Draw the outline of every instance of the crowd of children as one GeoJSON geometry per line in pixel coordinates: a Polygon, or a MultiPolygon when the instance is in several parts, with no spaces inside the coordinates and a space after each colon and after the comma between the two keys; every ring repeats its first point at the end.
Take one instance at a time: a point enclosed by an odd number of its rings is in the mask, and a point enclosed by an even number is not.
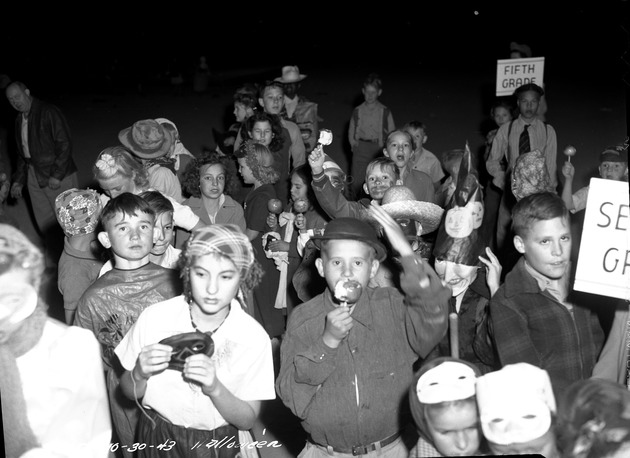
{"type": "MultiPolygon", "coordinates": [[[[332,138],[316,140],[312,130],[321,120],[315,111],[308,120],[294,121],[294,86],[306,76],[287,66],[280,79],[239,89],[234,95],[234,143],[222,143],[214,150],[194,155],[183,146],[174,123],[164,118],[140,120],[119,132],[118,143],[97,154],[92,171],[99,190],[73,188],[60,193],[54,203],[58,222],[66,236],[58,267],[58,287],[64,299],[65,325],[45,318],[46,306],[37,298],[38,279],[29,274],[41,267],[41,255],[13,225],[0,224],[0,381],[7,448],[16,458],[37,447],[57,450],[69,441],[67,431],[52,439],[46,425],[63,420],[51,408],[87,402],[94,413],[94,424],[82,429],[81,447],[104,449],[76,456],[161,456],[163,448],[176,457],[257,457],[246,446],[265,401],[280,398],[307,436],[299,458],[339,456],[418,457],[537,453],[549,458],[621,457],[630,447],[625,339],[628,333],[628,306],[621,303],[608,337],[597,314],[571,288],[574,273],[570,216],[586,207],[588,188],[573,190],[574,165],[568,160],[562,168],[563,188],[556,193],[556,131],[536,115],[544,90],[530,83],[515,90],[518,117],[507,101],[499,99],[490,112],[497,128],[489,133],[481,174],[468,146],[435,155],[426,149],[427,125],[414,119],[397,128],[390,108],[381,103],[382,79],[371,73],[362,85],[364,101],[351,112],[348,136],[353,156],[349,174],[323,151],[332,138]],[[97,383],[88,390],[77,382],[76,401],[58,394],[49,408],[37,404],[49,380],[32,381],[35,359],[26,357],[46,340],[67,338],[82,342],[76,365],[97,383]],[[102,435],[113,444],[166,444],[161,448],[109,448],[102,435]],[[531,170],[542,170],[544,180],[533,180],[531,170]],[[232,446],[212,446],[224,440],[232,446]]],[[[600,178],[628,181],[628,144],[606,147],[600,156],[600,178]]],[[[52,351],[50,364],[63,355],[52,351]]]]}

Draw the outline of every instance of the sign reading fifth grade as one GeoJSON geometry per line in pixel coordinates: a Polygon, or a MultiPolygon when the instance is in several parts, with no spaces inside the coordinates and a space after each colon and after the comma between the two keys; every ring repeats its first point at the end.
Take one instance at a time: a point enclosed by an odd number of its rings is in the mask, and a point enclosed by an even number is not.
{"type": "Polygon", "coordinates": [[[629,183],[599,178],[592,178],[590,181],[581,242],[578,258],[574,288],[575,290],[622,299],[630,300],[630,232],[629,183]]]}
{"type": "Polygon", "coordinates": [[[497,61],[496,96],[508,96],[512,95],[515,89],[522,85],[530,83],[534,83],[543,88],[544,57],[535,57],[533,58],[503,59],[497,61]]]}

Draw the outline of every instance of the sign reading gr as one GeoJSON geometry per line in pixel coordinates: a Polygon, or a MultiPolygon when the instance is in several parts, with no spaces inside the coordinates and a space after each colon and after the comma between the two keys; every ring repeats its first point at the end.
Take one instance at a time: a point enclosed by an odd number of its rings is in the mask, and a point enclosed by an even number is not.
{"type": "Polygon", "coordinates": [[[630,232],[629,183],[597,178],[592,178],[590,182],[574,286],[575,290],[623,299],[630,300],[630,232]]]}
{"type": "Polygon", "coordinates": [[[544,57],[530,58],[507,59],[497,60],[496,96],[507,96],[512,95],[515,89],[519,86],[530,83],[534,83],[543,88],[544,57]]]}

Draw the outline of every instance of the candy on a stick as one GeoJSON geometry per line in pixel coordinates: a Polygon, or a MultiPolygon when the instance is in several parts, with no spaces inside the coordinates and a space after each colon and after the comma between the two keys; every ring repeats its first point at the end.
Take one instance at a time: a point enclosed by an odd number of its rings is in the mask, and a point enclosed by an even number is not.
{"type": "Polygon", "coordinates": [[[304,199],[297,199],[294,203],[293,207],[296,213],[305,213],[308,209],[308,202],[304,199]]]}
{"type": "Polygon", "coordinates": [[[576,153],[576,149],[575,147],[571,145],[567,145],[564,150],[564,154],[568,157],[568,161],[571,162],[571,157],[575,155],[576,153]]]}
{"type": "Polygon", "coordinates": [[[333,136],[332,132],[328,129],[321,129],[320,132],[319,136],[318,141],[317,143],[322,145],[325,146],[330,145],[332,142],[333,136]]]}
{"type": "Polygon", "coordinates": [[[283,205],[282,206],[282,201],[278,199],[270,199],[268,202],[268,208],[269,212],[276,214],[276,215],[281,213],[283,205]]]}
{"type": "Polygon", "coordinates": [[[360,297],[362,293],[362,289],[361,284],[354,280],[340,279],[335,286],[334,294],[336,299],[340,302],[342,306],[346,307],[350,304],[356,303],[360,297]]]}

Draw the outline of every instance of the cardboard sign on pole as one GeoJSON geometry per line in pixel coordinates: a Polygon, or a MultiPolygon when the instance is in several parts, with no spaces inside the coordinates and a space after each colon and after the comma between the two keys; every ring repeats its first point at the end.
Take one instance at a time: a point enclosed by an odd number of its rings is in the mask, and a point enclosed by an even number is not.
{"type": "Polygon", "coordinates": [[[629,183],[597,178],[592,178],[590,182],[579,253],[574,288],[575,290],[623,299],[630,300],[630,236],[629,183]]]}
{"type": "Polygon", "coordinates": [[[533,58],[503,59],[497,61],[496,96],[507,96],[512,95],[515,89],[522,85],[530,83],[534,83],[543,88],[544,61],[545,57],[535,57],[533,58]]]}

